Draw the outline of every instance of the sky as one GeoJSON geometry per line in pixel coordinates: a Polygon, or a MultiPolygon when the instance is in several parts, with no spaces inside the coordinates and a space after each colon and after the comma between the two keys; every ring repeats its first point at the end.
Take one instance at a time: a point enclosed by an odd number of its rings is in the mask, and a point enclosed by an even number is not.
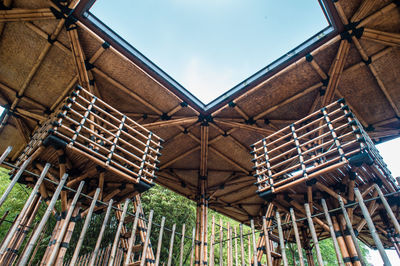
{"type": "Polygon", "coordinates": [[[328,23],[317,0],[206,0],[115,0],[111,1],[97,0],[90,11],[96,16],[184,87],[206,104],[280,57],[326,27],[328,23]]]}

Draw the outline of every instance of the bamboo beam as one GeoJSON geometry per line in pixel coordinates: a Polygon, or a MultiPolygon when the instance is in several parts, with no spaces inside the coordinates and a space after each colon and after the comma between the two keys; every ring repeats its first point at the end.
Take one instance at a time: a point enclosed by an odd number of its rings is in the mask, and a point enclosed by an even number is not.
{"type": "Polygon", "coordinates": [[[216,118],[214,118],[214,121],[217,123],[229,126],[235,128],[237,128],[251,131],[256,132],[262,134],[271,134],[275,132],[274,130],[267,129],[259,127],[257,127],[249,125],[236,122],[226,121],[222,119],[216,118]]]}
{"type": "MultiPolygon", "coordinates": [[[[397,6],[398,5],[394,2],[392,2],[387,5],[376,11],[372,14],[362,19],[358,25],[358,27],[363,27],[367,25],[369,23],[377,19],[382,17],[386,14],[390,12],[391,10],[396,8],[397,6]]],[[[335,2],[335,6],[338,7],[336,4],[335,2]]],[[[347,24],[349,23],[345,23],[343,24],[347,24]]]]}
{"type": "Polygon", "coordinates": [[[391,46],[400,47],[400,34],[381,31],[373,29],[367,28],[365,28],[363,33],[362,38],[363,39],[376,42],[385,45],[391,46]]]}
{"type": "MultiPolygon", "coordinates": [[[[3,0],[3,6],[6,8],[11,8],[12,2],[12,0],[3,0]]],[[[0,23],[0,36],[2,35],[5,25],[5,23],[0,23]]]]}
{"type": "Polygon", "coordinates": [[[34,9],[30,9],[14,8],[15,9],[5,10],[0,10],[0,22],[4,23],[7,22],[30,21],[37,20],[44,20],[55,19],[54,15],[49,8],[34,9]]]}
{"type": "Polygon", "coordinates": [[[376,3],[378,1],[374,0],[364,0],[360,5],[357,10],[353,15],[351,18],[352,23],[353,22],[357,22],[365,16],[373,7],[376,3]]]}
{"type": "Polygon", "coordinates": [[[157,108],[157,107],[143,99],[143,98],[114,79],[96,67],[95,66],[92,70],[92,71],[106,80],[111,84],[122,91],[129,95],[131,97],[138,101],[145,106],[154,112],[159,115],[163,115],[163,112],[157,108]]]}
{"type": "Polygon", "coordinates": [[[160,128],[173,126],[180,125],[184,125],[184,124],[196,122],[198,119],[198,117],[187,117],[183,118],[175,119],[170,120],[154,122],[154,123],[143,124],[142,126],[150,130],[151,129],[156,129],[160,128]]]}

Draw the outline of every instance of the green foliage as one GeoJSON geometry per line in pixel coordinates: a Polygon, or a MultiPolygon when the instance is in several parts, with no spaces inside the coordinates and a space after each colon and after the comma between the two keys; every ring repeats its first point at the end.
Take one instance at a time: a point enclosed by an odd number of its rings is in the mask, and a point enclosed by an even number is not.
{"type": "MultiPolygon", "coordinates": [[[[154,210],[154,214],[151,238],[150,238],[154,253],[156,252],[161,220],[163,216],[166,218],[165,228],[163,237],[160,263],[167,263],[171,234],[170,230],[175,223],[176,225],[176,232],[174,240],[173,265],[178,265],[179,261],[182,227],[184,223],[186,227],[185,236],[186,236],[183,255],[184,265],[189,265],[192,246],[192,231],[195,226],[196,216],[196,204],[192,201],[156,184],[156,186],[142,195],[142,203],[147,220],[150,210],[154,210]]],[[[208,245],[210,245],[211,234],[212,216],[214,216],[216,224],[215,229],[215,243],[214,247],[215,263],[219,265],[220,259],[219,245],[220,239],[220,219],[222,222],[223,230],[222,251],[225,265],[228,250],[227,233],[226,229],[228,223],[237,230],[239,236],[239,223],[210,209],[208,210],[208,245]]],[[[30,193],[31,189],[17,183],[5,203],[0,209],[0,218],[8,210],[7,220],[12,221],[18,215],[30,193]]],[[[97,214],[93,214],[80,254],[86,254],[93,251],[102,224],[105,216],[105,212],[97,214]]],[[[34,265],[38,264],[48,245],[52,233],[57,221],[52,215],[46,226],[44,236],[39,243],[39,248],[34,261],[34,265]]],[[[337,265],[335,253],[331,239],[327,239],[319,242],[325,266],[337,265]]],[[[113,243],[118,224],[113,210],[111,217],[106,229],[101,246],[105,247],[113,243]]],[[[82,228],[84,223],[84,219],[77,222],[70,244],[70,246],[65,257],[65,261],[69,260],[72,256],[82,228]]],[[[287,248],[287,256],[289,261],[289,265],[294,265],[294,260],[298,263],[298,258],[297,249],[295,244],[288,243],[287,248]]],[[[8,186],[9,182],[8,170],[0,168],[0,193],[2,194],[8,186]]],[[[248,245],[251,232],[249,226],[244,226],[244,253],[245,261],[248,265],[248,245]]],[[[3,239],[5,235],[12,224],[4,221],[0,228],[0,239],[3,239]]],[[[48,205],[42,203],[38,213],[32,226],[38,223],[48,205]]],[[[364,257],[368,257],[368,249],[364,244],[360,243],[364,257]]],[[[239,262],[241,262],[240,240],[238,235],[237,241],[239,262]]],[[[60,201],[55,207],[60,211],[60,201]]],[[[233,251],[235,255],[235,242],[233,239],[233,251]]],[[[127,223],[129,230],[133,223],[127,223]]],[[[265,263],[265,255],[262,263],[265,263]]],[[[232,236],[234,239],[234,232],[232,236]]],[[[304,252],[303,256],[306,257],[304,252]]]]}

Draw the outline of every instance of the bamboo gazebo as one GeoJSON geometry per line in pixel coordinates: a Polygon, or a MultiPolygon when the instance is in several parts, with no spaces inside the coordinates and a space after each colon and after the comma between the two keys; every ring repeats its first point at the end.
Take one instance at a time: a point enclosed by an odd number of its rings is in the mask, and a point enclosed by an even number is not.
{"type": "MultiPolygon", "coordinates": [[[[215,257],[214,247],[227,241],[227,257],[221,259],[229,265],[265,263],[269,266],[287,264],[284,244],[290,241],[306,251],[308,265],[322,262],[317,241],[327,238],[335,239],[338,264],[362,265],[356,238],[371,247],[379,249],[385,261],[384,247],[399,251],[399,181],[394,179],[373,145],[398,137],[400,133],[400,89],[398,80],[400,75],[400,16],[398,1],[380,0],[319,1],[330,23],[327,28],[210,103],[205,105],[89,12],[94,0],[0,0],[0,104],[4,107],[0,127],[1,165],[11,170],[11,184],[0,200],[0,206],[7,200],[7,195],[17,182],[31,187],[33,192],[1,244],[0,259],[2,264],[27,264],[35,254],[35,248],[47,219],[52,215],[58,218],[49,246],[41,260],[43,264],[96,265],[159,265],[159,247],[149,241],[153,213],[143,213],[139,195],[156,183],[197,202],[197,221],[195,231],[185,234],[185,228],[171,228],[171,251],[175,236],[192,244],[191,265],[213,265],[215,257]],[[119,224],[114,241],[104,248],[99,248],[104,232],[99,234],[98,243],[90,254],[80,254],[80,246],[75,247],[72,261],[63,261],[72,234],[79,234],[84,239],[93,212],[105,212],[104,229],[114,211],[119,224]],[[240,229],[225,226],[208,215],[209,208],[251,227],[253,232],[248,236],[240,229]],[[46,204],[47,210],[41,224],[34,228],[32,223],[40,204],[46,204]],[[78,216],[86,220],[82,232],[74,231],[74,224],[78,216]],[[250,256],[243,254],[246,243],[251,251],[250,256]],[[60,210],[54,207],[60,196],[62,205],[60,210]],[[133,214],[127,207],[133,206],[133,214]]],[[[180,254],[171,254],[167,264],[182,263],[183,245],[180,254]]]]}

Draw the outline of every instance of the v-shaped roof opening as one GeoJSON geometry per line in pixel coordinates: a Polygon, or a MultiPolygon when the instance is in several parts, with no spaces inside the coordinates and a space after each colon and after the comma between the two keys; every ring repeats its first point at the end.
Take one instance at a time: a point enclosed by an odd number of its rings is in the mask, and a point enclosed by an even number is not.
{"type": "Polygon", "coordinates": [[[109,27],[104,28],[107,33],[122,36],[141,60],[155,67],[159,75],[163,76],[187,93],[200,107],[207,109],[241,88],[259,76],[264,74],[333,30],[327,18],[325,8],[319,0],[298,1],[232,0],[233,1],[221,0],[217,1],[205,0],[200,1],[166,0],[139,1],[121,0],[108,1],[98,0],[86,15],[100,20],[109,27]]]}

